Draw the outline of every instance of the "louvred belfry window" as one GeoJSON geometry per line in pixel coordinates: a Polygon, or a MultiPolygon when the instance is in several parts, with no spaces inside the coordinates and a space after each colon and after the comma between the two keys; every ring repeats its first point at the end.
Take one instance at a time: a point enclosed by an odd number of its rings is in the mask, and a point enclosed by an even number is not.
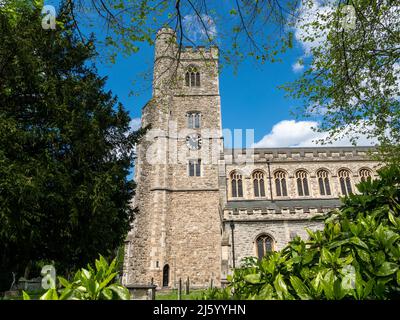
{"type": "Polygon", "coordinates": [[[200,73],[197,67],[195,66],[189,66],[187,69],[185,76],[185,83],[187,87],[200,87],[200,73]]]}

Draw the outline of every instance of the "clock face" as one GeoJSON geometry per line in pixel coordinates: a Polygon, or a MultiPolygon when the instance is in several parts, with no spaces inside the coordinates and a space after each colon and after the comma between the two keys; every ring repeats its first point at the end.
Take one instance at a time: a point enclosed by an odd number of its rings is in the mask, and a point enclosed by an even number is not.
{"type": "Polygon", "coordinates": [[[191,134],[186,137],[186,143],[189,149],[193,150],[197,150],[201,148],[201,135],[199,134],[191,134]]]}

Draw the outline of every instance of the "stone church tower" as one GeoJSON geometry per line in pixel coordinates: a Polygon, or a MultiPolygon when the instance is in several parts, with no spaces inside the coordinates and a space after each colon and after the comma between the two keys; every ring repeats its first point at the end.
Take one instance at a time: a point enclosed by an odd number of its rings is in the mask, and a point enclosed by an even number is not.
{"type": "Polygon", "coordinates": [[[191,287],[207,287],[212,282],[217,286],[226,284],[228,275],[234,267],[239,267],[243,258],[251,256],[261,258],[269,252],[282,249],[296,236],[306,239],[308,235],[306,229],[315,230],[323,228],[323,222],[312,219],[317,215],[335,210],[341,206],[340,198],[358,192],[356,186],[361,181],[376,177],[380,164],[370,157],[377,151],[370,147],[331,147],[224,149],[222,136],[218,68],[218,49],[214,47],[208,49],[187,47],[178,49],[175,32],[167,27],[159,31],[156,38],[153,87],[153,97],[142,110],[142,125],[151,127],[138,147],[135,176],[137,192],[133,205],[139,209],[133,227],[127,238],[126,244],[123,280],[123,284],[148,284],[153,280],[158,287],[176,288],[179,279],[186,280],[189,276],[191,287]]]}
{"type": "Polygon", "coordinates": [[[153,97],[142,109],[142,127],[150,126],[149,132],[139,146],[135,177],[138,187],[134,201],[139,210],[136,216],[134,224],[126,242],[123,284],[146,284],[153,280],[158,287],[175,287],[180,279],[185,280],[188,276],[192,287],[204,287],[209,286],[211,279],[216,286],[220,283],[221,269],[221,224],[220,185],[225,183],[224,177],[219,177],[218,166],[223,160],[223,149],[218,70],[218,50],[215,46],[208,49],[186,47],[178,50],[174,30],[163,27],[156,36],[153,88],[153,97]]]}

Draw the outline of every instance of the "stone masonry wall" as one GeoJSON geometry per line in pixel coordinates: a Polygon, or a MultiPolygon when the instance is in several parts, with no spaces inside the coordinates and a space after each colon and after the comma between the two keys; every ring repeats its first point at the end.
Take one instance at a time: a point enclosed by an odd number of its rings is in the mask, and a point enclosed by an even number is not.
{"type": "MultiPolygon", "coordinates": [[[[286,180],[288,193],[287,197],[280,196],[279,199],[296,199],[319,198],[338,198],[342,195],[339,184],[338,171],[341,169],[348,169],[350,172],[351,183],[353,192],[357,191],[355,185],[360,182],[360,178],[359,173],[360,169],[367,168],[372,172],[372,177],[376,177],[376,171],[379,167],[379,163],[375,161],[370,160],[366,155],[362,157],[354,157],[350,155],[328,159],[323,157],[318,156],[306,158],[289,158],[272,159],[270,162],[271,181],[273,197],[276,198],[276,190],[273,177],[276,171],[281,170],[286,173],[286,180]],[[295,172],[302,169],[307,172],[310,196],[298,196],[295,172]],[[319,189],[317,171],[325,168],[328,172],[332,195],[321,195],[319,189]]],[[[270,186],[268,178],[268,166],[266,161],[257,160],[253,163],[239,165],[232,163],[226,165],[226,172],[227,194],[228,200],[240,200],[240,198],[232,198],[232,194],[230,180],[230,175],[235,170],[242,173],[243,181],[243,199],[250,200],[256,199],[254,195],[252,173],[256,170],[260,170],[264,173],[265,179],[265,190],[266,194],[264,199],[270,199],[270,186]]]]}
{"type": "Polygon", "coordinates": [[[221,229],[219,221],[219,196],[218,191],[206,191],[200,192],[196,191],[194,192],[172,192],[170,195],[170,204],[167,235],[167,250],[168,254],[165,263],[169,263],[171,272],[170,277],[170,287],[176,287],[180,277],[185,281],[188,276],[192,287],[207,287],[212,279],[217,286],[220,282],[220,273],[221,229]]]}
{"type": "MultiPolygon", "coordinates": [[[[275,245],[274,250],[280,250],[284,248],[294,235],[298,235],[303,239],[307,239],[308,235],[305,228],[307,228],[313,231],[319,229],[323,226],[321,222],[307,221],[289,221],[282,220],[278,221],[262,221],[235,223],[234,235],[235,247],[235,262],[236,266],[239,266],[242,259],[251,256],[257,256],[256,246],[255,242],[258,236],[265,234],[271,236],[275,245]]],[[[230,250],[229,255],[230,265],[232,265],[231,261],[232,259],[232,251],[230,250]]],[[[229,230],[229,242],[232,243],[230,227],[229,230]]]]}

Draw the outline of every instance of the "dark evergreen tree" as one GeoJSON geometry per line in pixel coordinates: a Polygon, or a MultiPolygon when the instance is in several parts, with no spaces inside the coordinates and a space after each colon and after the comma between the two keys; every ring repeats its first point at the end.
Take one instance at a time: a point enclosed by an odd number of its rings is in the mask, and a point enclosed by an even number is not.
{"type": "Polygon", "coordinates": [[[1,289],[9,289],[11,272],[17,272],[20,277],[34,261],[54,261],[59,274],[82,266],[98,257],[98,253],[108,257],[124,240],[134,213],[129,203],[134,191],[134,183],[127,179],[134,155],[134,146],[140,134],[129,130],[130,117],[127,112],[112,94],[104,89],[106,79],[99,77],[94,66],[90,63],[96,54],[93,41],[83,42],[76,34],[73,20],[63,8],[58,15],[56,30],[43,30],[42,25],[41,7],[34,5],[35,1],[24,1],[25,5],[14,3],[0,7],[0,267],[3,280],[1,289]]]}

